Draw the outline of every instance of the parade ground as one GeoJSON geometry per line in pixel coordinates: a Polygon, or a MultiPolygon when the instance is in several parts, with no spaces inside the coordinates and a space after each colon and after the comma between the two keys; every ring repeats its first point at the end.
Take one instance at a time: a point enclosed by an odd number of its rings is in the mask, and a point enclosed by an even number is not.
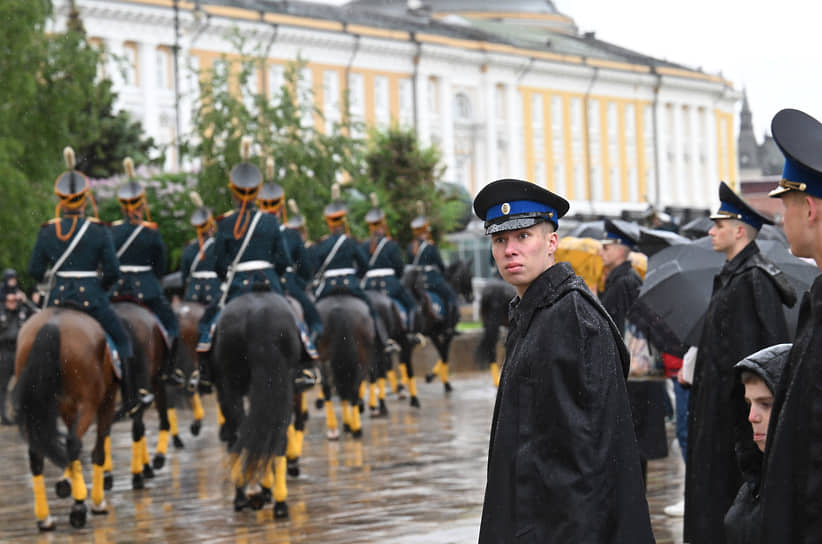
{"type": "MultiPolygon", "coordinates": [[[[52,543],[200,542],[322,543],[349,544],[374,543],[417,544],[473,543],[477,541],[483,500],[489,431],[496,392],[489,374],[475,371],[452,374],[453,393],[445,395],[441,383],[419,384],[419,410],[389,393],[387,418],[371,418],[367,409],[363,416],[363,436],[359,441],[345,433],[338,442],[325,439],[325,411],[314,408],[315,391],[310,392],[310,412],[299,478],[288,478],[289,520],[275,522],[270,504],[258,512],[233,512],[234,489],[227,476],[225,446],[218,440],[215,395],[203,396],[206,417],[199,437],[190,434],[191,411],[179,409],[179,427],[184,449],[170,447],[166,466],[141,491],[132,490],[129,470],[131,450],[130,427],[126,422],[117,423],[112,432],[115,487],[106,494],[110,512],[105,516],[90,516],[84,529],[73,529],[68,522],[72,499],[58,499],[53,488],[62,471],[48,463],[45,471],[48,500],[58,528],[52,533],[38,533],[35,522],[27,451],[16,427],[0,427],[0,456],[4,472],[0,484],[0,542],[52,543]]],[[[682,519],[665,517],[662,508],[682,499],[684,470],[679,451],[674,447],[667,458],[649,462],[648,498],[655,537],[658,543],[682,542],[682,519]]],[[[92,482],[89,460],[93,430],[84,442],[82,459],[88,486],[92,482]]],[[[156,443],[156,413],[146,417],[151,453],[156,443]]]]}

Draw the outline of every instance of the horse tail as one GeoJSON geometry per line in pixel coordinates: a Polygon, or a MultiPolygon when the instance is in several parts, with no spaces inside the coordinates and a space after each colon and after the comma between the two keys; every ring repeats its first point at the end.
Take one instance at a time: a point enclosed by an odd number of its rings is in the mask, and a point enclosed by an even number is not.
{"type": "MultiPolygon", "coordinates": [[[[283,351],[292,351],[287,346],[289,333],[296,346],[300,342],[296,339],[296,328],[292,333],[285,329],[287,325],[282,324],[282,329],[278,331],[271,329],[270,325],[249,335],[252,340],[247,346],[250,377],[248,396],[248,412],[239,429],[236,442],[232,447],[232,452],[240,456],[243,471],[246,481],[252,481],[262,475],[272,456],[285,454],[287,427],[291,417],[293,388],[288,355],[283,351]]],[[[282,323],[283,318],[266,314],[265,319],[282,323]]]]}
{"type": "Polygon", "coordinates": [[[340,307],[335,307],[330,313],[328,321],[330,325],[329,329],[337,331],[332,337],[330,351],[332,355],[331,366],[337,391],[341,398],[353,404],[357,404],[359,397],[359,382],[361,378],[358,371],[359,367],[359,355],[357,349],[355,326],[345,309],[340,307]]]}
{"type": "Polygon", "coordinates": [[[58,466],[65,467],[68,461],[67,449],[62,434],[58,430],[57,424],[58,412],[58,398],[62,389],[62,379],[60,365],[60,333],[58,325],[50,321],[43,325],[37,333],[25,366],[15,387],[14,398],[20,431],[30,448],[50,459],[58,466]]]}

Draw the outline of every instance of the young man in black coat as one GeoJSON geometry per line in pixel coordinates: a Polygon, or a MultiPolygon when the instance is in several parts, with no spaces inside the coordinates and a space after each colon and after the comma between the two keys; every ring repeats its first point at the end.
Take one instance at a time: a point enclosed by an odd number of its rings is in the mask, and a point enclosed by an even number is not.
{"type": "MultiPolygon", "coordinates": [[[[764,520],[760,540],[763,544],[790,542],[805,543],[822,542],[822,389],[822,279],[820,274],[802,300],[796,337],[780,384],[775,396],[763,468],[761,512],[764,520]]],[[[782,181],[770,195],[781,198],[784,208],[784,228],[793,254],[800,257],[813,258],[822,267],[822,124],[802,112],[795,110],[781,110],[772,120],[772,135],[786,158],[782,181]]]]}
{"type": "Polygon", "coordinates": [[[534,184],[518,180],[498,180],[485,187],[473,202],[476,214],[485,221],[486,234],[491,236],[494,257],[502,278],[515,287],[517,294],[510,307],[510,326],[491,430],[487,479],[479,542],[493,544],[505,542],[646,543],[653,540],[626,388],[629,358],[616,326],[581,278],[565,263],[555,263],[558,219],[570,208],[566,200],[534,184]]]}
{"type": "Polygon", "coordinates": [[[685,495],[684,541],[694,544],[720,544],[724,542],[723,519],[743,481],[743,472],[747,467],[739,468],[736,455],[748,458],[743,450],[754,448],[744,395],[744,388],[735,375],[734,365],[744,357],[764,347],[790,341],[783,305],[792,306],[797,299],[784,274],[761,254],[754,238],[763,224],[772,222],[754,210],[724,182],[719,187],[720,210],[710,217],[716,222],[709,232],[715,251],[725,254],[727,261],[715,277],[711,300],[704,317],[690,396],[685,495]]]}

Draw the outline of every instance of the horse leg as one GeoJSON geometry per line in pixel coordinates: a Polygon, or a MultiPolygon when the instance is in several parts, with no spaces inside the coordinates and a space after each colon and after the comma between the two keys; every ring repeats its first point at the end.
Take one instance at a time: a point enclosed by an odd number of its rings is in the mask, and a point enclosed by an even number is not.
{"type": "Polygon", "coordinates": [[[159,426],[159,431],[155,455],[152,462],[153,468],[158,470],[164,468],[167,453],[168,443],[171,427],[168,414],[171,409],[160,409],[160,403],[157,403],[159,426]]]}
{"type": "Polygon", "coordinates": [[[103,477],[104,490],[111,490],[113,487],[113,477],[112,475],[113,465],[111,453],[111,445],[110,430],[109,433],[105,438],[104,445],[104,451],[105,459],[103,465],[104,479],[103,477]]]}
{"type": "Polygon", "coordinates": [[[372,413],[372,417],[385,417],[388,415],[388,411],[385,399],[386,397],[386,378],[380,376],[377,381],[379,407],[376,415],[372,413]]]}
{"type": "Polygon", "coordinates": [[[431,383],[435,378],[440,376],[440,373],[442,369],[443,363],[441,357],[437,362],[432,368],[430,372],[425,375],[426,383],[431,383]]]}
{"type": "Polygon", "coordinates": [[[351,432],[353,438],[362,438],[362,428],[360,415],[360,411],[354,406],[349,406],[348,401],[342,400],[343,408],[343,417],[345,422],[346,417],[346,413],[348,413],[348,421],[346,430],[351,432]]]}
{"type": "Polygon", "coordinates": [[[274,499],[274,505],[273,510],[275,519],[284,519],[288,518],[288,508],[286,503],[287,495],[286,470],[287,462],[285,456],[276,456],[274,459],[274,474],[275,478],[274,499]]]}
{"type": "Polygon", "coordinates": [[[305,399],[305,393],[300,393],[295,396],[295,409],[294,424],[289,426],[287,432],[287,447],[286,451],[287,467],[287,471],[290,476],[298,477],[300,473],[299,460],[302,454],[305,425],[307,418],[307,412],[302,409],[305,399]]]}
{"type": "Polygon", "coordinates": [[[327,436],[328,440],[338,440],[340,435],[338,427],[338,422],[334,410],[333,403],[329,396],[325,402],[326,416],[327,436]]]}
{"type": "Polygon", "coordinates": [[[95,446],[92,452],[92,491],[91,496],[92,500],[91,511],[93,515],[103,515],[108,513],[107,505],[104,497],[105,479],[105,467],[108,454],[110,458],[110,431],[113,419],[115,407],[115,386],[112,386],[109,393],[99,407],[97,413],[97,430],[95,446]]]}
{"type": "Polygon", "coordinates": [[[352,408],[350,403],[346,400],[341,400],[342,410],[343,432],[351,432],[351,418],[352,408]]]}
{"type": "Polygon", "coordinates": [[[417,395],[418,394],[416,381],[415,379],[413,365],[411,359],[411,354],[409,349],[407,360],[405,359],[406,363],[401,366],[401,370],[405,369],[407,373],[408,385],[408,390],[410,398],[409,405],[416,408],[420,408],[420,402],[417,395]]]}
{"type": "Polygon", "coordinates": [[[204,411],[199,393],[195,391],[192,395],[190,401],[192,412],[193,420],[190,427],[191,434],[195,437],[199,435],[201,429],[204,416],[204,411]]]}
{"type": "Polygon", "coordinates": [[[235,512],[239,512],[246,508],[252,507],[252,504],[245,490],[245,478],[243,474],[241,459],[237,458],[234,463],[231,473],[231,477],[232,481],[235,485],[235,497],[233,503],[235,512]]]}
{"type": "Polygon", "coordinates": [[[179,431],[177,413],[176,408],[168,408],[166,411],[166,415],[169,422],[169,434],[171,435],[172,439],[175,449],[180,449],[184,448],[184,444],[179,436],[179,431]]]}
{"type": "Polygon", "coordinates": [[[85,526],[87,518],[87,509],[85,502],[88,495],[88,490],[83,476],[82,465],[79,456],[82,444],[81,439],[92,423],[97,413],[85,405],[81,405],[78,410],[79,416],[75,422],[68,426],[70,430],[67,437],[67,449],[72,473],[71,480],[72,494],[74,501],[70,514],[70,524],[77,529],[85,526]]]}
{"type": "Polygon", "coordinates": [[[452,336],[448,333],[444,333],[434,341],[441,359],[438,364],[441,364],[439,375],[444,387],[445,393],[450,393],[453,389],[449,381],[448,355],[452,336]]]}
{"type": "Polygon", "coordinates": [[[34,510],[38,528],[42,532],[55,530],[55,523],[53,519],[50,515],[43,473],[44,463],[44,457],[30,448],[29,453],[30,468],[32,473],[32,484],[34,500],[34,510]]]}
{"type": "Polygon", "coordinates": [[[142,414],[136,414],[132,421],[132,458],[131,462],[132,484],[132,489],[143,489],[145,486],[143,470],[143,458],[142,441],[144,437],[145,426],[142,420],[142,414]]]}

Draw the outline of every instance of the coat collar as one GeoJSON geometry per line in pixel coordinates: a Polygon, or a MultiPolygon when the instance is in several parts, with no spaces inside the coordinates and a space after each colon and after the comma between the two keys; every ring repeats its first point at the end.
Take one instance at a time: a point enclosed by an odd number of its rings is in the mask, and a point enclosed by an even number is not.
{"type": "Polygon", "coordinates": [[[509,319],[512,323],[517,322],[524,324],[529,323],[533,314],[537,308],[551,303],[560,293],[560,286],[576,276],[572,268],[567,262],[558,262],[547,269],[531,283],[522,298],[516,296],[509,305],[509,319]]]}
{"type": "Polygon", "coordinates": [[[604,289],[607,291],[608,287],[619,279],[630,274],[633,269],[631,261],[627,260],[615,267],[609,272],[606,278],[604,289]]]}

